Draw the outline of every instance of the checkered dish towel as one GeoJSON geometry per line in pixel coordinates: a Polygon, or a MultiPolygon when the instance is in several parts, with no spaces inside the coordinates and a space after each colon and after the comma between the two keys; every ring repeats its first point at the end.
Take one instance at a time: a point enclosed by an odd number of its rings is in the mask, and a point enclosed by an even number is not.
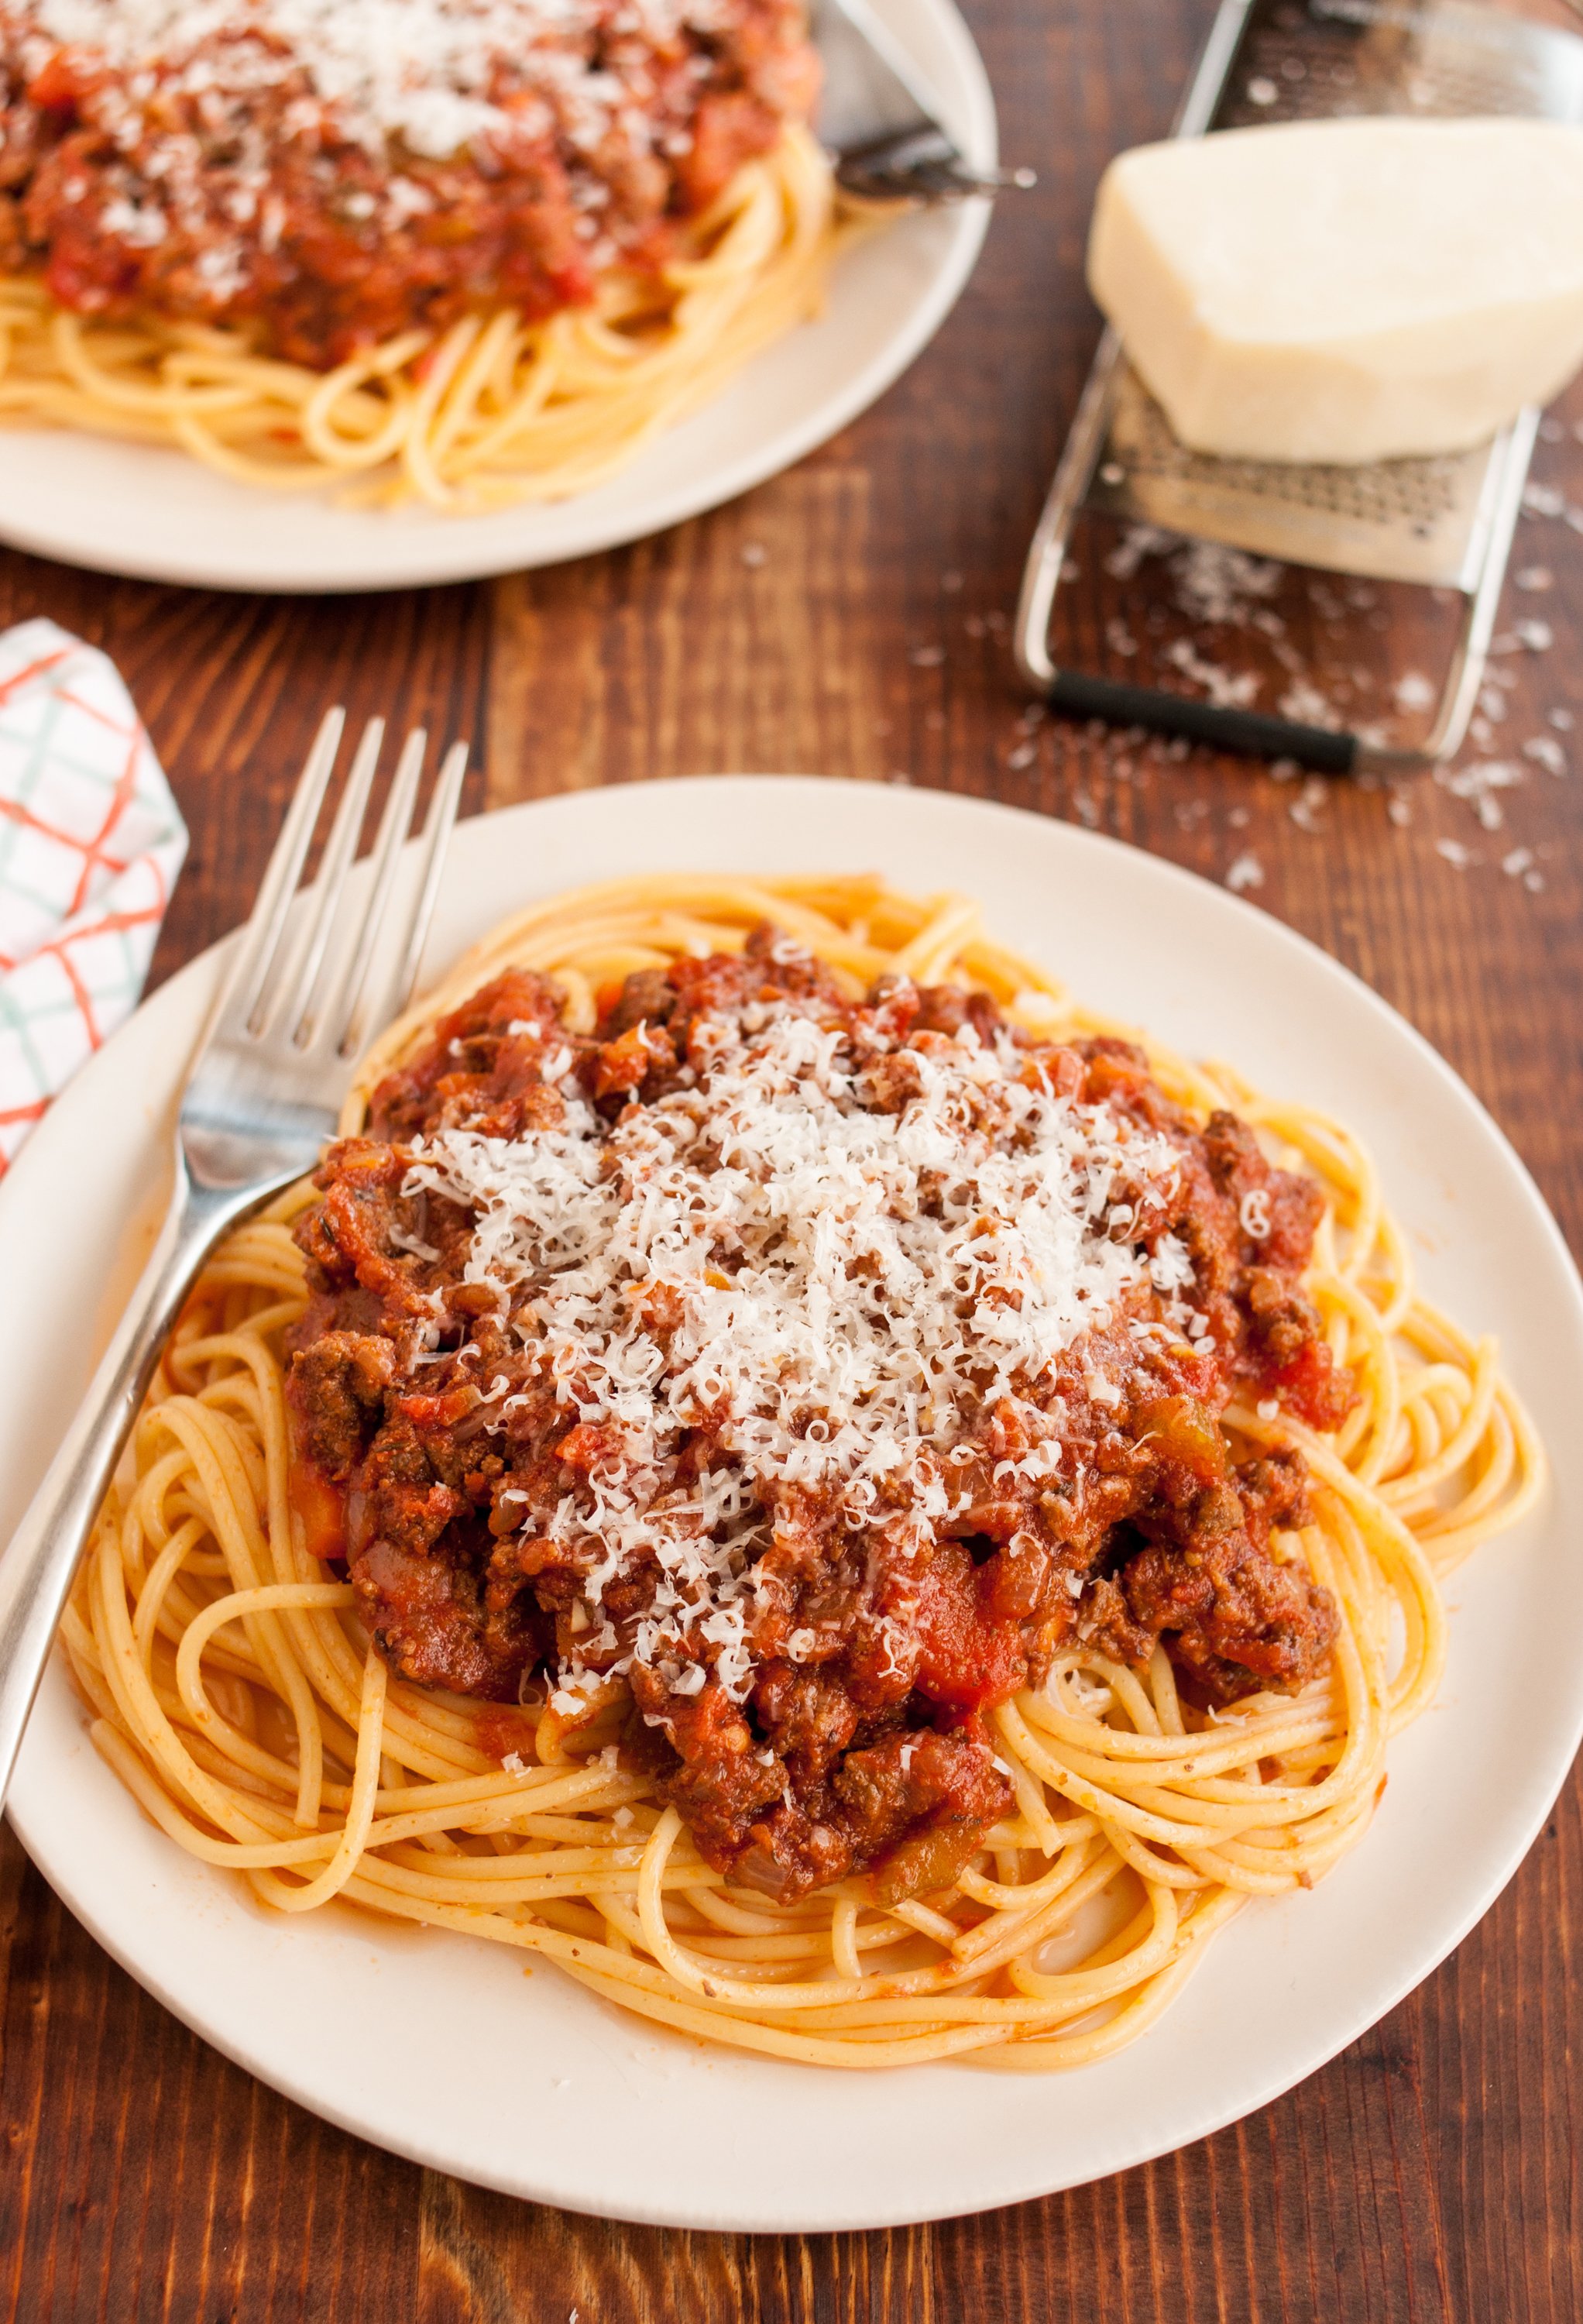
{"type": "Polygon", "coordinates": [[[139,998],[163,914],[187,851],[187,829],[118,672],[106,658],[45,619],[0,632],[0,1175],[69,1077],[129,1014],[139,998]]]}

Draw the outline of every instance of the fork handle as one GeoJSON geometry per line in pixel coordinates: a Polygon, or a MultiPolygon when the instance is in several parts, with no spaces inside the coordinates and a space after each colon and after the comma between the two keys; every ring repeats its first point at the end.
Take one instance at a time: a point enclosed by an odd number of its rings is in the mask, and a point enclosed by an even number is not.
{"type": "Polygon", "coordinates": [[[161,1232],[125,1313],[55,1459],[0,1560],[0,1806],[5,1799],[28,1717],[81,1554],[174,1323],[200,1266],[229,1228],[264,1200],[271,1189],[211,1190],[195,1187],[179,1152],[177,1185],[161,1232]]]}

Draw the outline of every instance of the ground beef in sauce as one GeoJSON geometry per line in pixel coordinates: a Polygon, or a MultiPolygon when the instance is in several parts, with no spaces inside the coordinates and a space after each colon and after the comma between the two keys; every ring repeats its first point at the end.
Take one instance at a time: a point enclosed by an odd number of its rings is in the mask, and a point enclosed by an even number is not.
{"type": "Polygon", "coordinates": [[[117,0],[0,0],[0,271],[40,274],[60,304],[87,317],[126,317],[143,309],[204,325],[242,326],[268,351],[321,368],[408,329],[439,330],[478,307],[512,306],[532,319],[590,300],[599,274],[615,265],[650,272],[674,253],[677,226],[707,208],[738,169],[813,109],[818,73],[798,0],[713,0],[691,11],[632,0],[382,0],[383,14],[301,5],[277,14],[273,0],[118,11],[117,0]],[[388,47],[410,44],[410,69],[398,73],[388,47]]]}
{"type": "MultiPolygon", "coordinates": [[[[1308,1519],[1302,1466],[1294,1453],[1235,1462],[1218,1417],[1232,1395],[1275,1399],[1318,1430],[1336,1427],[1353,1400],[1300,1287],[1321,1207],[1311,1182],[1272,1167],[1238,1117],[1217,1112],[1201,1130],[1160,1091],[1141,1052],[1112,1038],[1050,1045],[1017,1034],[1022,1073],[1174,1148],[1169,1210],[1146,1232],[1175,1235],[1192,1259],[1186,1325],[1148,1332],[1168,1303],[1146,1288],[1073,1344],[1026,1395],[962,1414],[953,1508],[919,1552],[856,1545],[819,1492],[776,1488],[769,1542],[754,1570],[751,1683],[733,1699],[705,1646],[692,1674],[632,1662],[626,1753],[654,1772],[709,1862],[782,1898],[864,1869],[888,1900],[945,1886],[1011,1803],[983,1715],[1043,1674],[1054,1651],[1076,1635],[1137,1665],[1163,1640],[1185,1695],[1204,1707],[1303,1683],[1330,1654],[1334,1606],[1275,1540],[1308,1519]],[[1043,1410],[1060,1410],[1065,1461],[1055,1480],[1017,1471],[1043,1410]]],[[[366,1135],[331,1148],[297,1231],[312,1287],[288,1375],[296,1502],[315,1553],[347,1566],[364,1615],[392,1665],[415,1682],[502,1702],[568,1655],[598,1667],[591,1615],[629,1646],[658,1586],[642,1555],[629,1557],[588,1606],[589,1553],[556,1537],[556,1512],[613,1457],[611,1434],[567,1410],[523,1354],[528,1323],[486,1283],[462,1280],[475,1222],[466,1208],[409,1185],[414,1146],[449,1130],[516,1142],[559,1130],[574,1092],[612,1125],[701,1080],[718,1028],[797,1010],[854,1047],[870,1110],[899,1112],[934,1043],[1008,1038],[989,1000],[891,980],[861,1004],[844,998],[824,969],[766,928],[743,952],[642,973],[604,996],[594,1037],[567,1035],[554,989],[527,971],[508,971],[442,1021],[424,1051],[376,1090],[366,1135]]],[[[705,1475],[722,1456],[705,1425],[685,1439],[681,1469],[705,1475]]]]}

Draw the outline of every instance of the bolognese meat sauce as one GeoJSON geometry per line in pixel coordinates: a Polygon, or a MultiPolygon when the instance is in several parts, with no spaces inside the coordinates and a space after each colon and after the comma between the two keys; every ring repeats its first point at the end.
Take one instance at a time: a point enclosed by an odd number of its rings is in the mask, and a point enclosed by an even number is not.
{"type": "Polygon", "coordinates": [[[264,350],[322,369],[409,328],[437,331],[479,307],[513,307],[531,320],[592,300],[599,274],[616,266],[651,274],[676,249],[677,228],[708,208],[740,168],[813,110],[818,71],[798,0],[0,0],[0,272],[38,273],[61,306],[87,317],[160,316],[246,329],[264,350]]]}
{"type": "Polygon", "coordinates": [[[1220,1111],[1200,1130],[1160,1090],[1141,1051],[1111,1038],[1046,1043],[1008,1027],[986,997],[890,979],[854,1003],[806,953],[762,927],[739,956],[684,960],[603,995],[594,1033],[571,1033],[551,985],[515,969],[477,991],[373,1097],[367,1133],[330,1148],[298,1230],[312,1286],[289,1373],[296,1502],[312,1550],[348,1570],[364,1615],[392,1666],[417,1683],[508,1702],[538,1683],[570,1718],[625,1690],[628,1751],[653,1768],[710,1863],[781,1898],[864,1869],[888,1899],[946,1886],[1012,1800],[984,1719],[1077,1639],[1137,1665],[1163,1644],[1185,1693],[1202,1706],[1301,1684],[1328,1656],[1336,1612],[1279,1538],[1309,1517],[1296,1454],[1237,1460],[1219,1419],[1233,1395],[1275,1399],[1320,1430],[1337,1426],[1353,1398],[1300,1286],[1321,1209],[1313,1185],[1272,1167],[1240,1119],[1220,1111]]]}

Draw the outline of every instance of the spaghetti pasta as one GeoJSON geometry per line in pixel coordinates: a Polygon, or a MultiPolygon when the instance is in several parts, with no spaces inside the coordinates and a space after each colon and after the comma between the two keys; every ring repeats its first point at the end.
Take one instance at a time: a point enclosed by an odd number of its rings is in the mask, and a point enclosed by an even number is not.
{"type": "MultiPolygon", "coordinates": [[[[712,1866],[651,1771],[621,1748],[621,1687],[575,1716],[531,1701],[518,1711],[417,1685],[389,1669],[361,1619],[356,1593],[308,1552],[292,1499],[283,1336],[305,1305],[304,1261],[290,1231],[314,1191],[298,1186],[222,1246],[188,1304],[84,1565],[62,1633],[97,1747],[152,1819],[182,1849],[244,1879],[272,1908],[302,1913],[332,1899],[545,1956],[604,2000],[691,2034],[804,2063],[868,2069],[959,2056],[1012,2071],[1076,2066],[1112,2053],[1160,2015],[1215,1932],[1248,1899],[1309,1886],[1364,1834],[1381,1789],[1389,1739],[1431,1699],[1445,1649],[1444,1574],[1531,1508],[1544,1479],[1543,1452],[1487,1342],[1473,1340],[1415,1294],[1408,1250],[1363,1147],[1338,1122],[1149,1045],[1155,1079],[1198,1122],[1228,1107],[1325,1195],[1306,1291],[1359,1394],[1338,1429],[1323,1434],[1269,1400],[1226,1411],[1227,1438],[1249,1457],[1295,1447],[1311,1478],[1311,1517],[1284,1545],[1335,1604],[1334,1650],[1296,1690],[1195,1708],[1163,1646],[1137,1668],[1076,1635],[1056,1651],[1045,1679],[989,1712],[1011,1803],[947,1886],[897,1897],[858,1875],[778,1903],[712,1866]]],[[[983,933],[962,899],[909,899],[868,879],[748,880],[682,875],[613,882],[536,907],[495,933],[374,1047],[343,1123],[354,1135],[384,1074],[411,1060],[443,1014],[508,966],[554,979],[572,1028],[591,1028],[601,993],[632,974],[740,947],[768,919],[859,995],[886,974],[989,993],[1008,1019],[1050,1042],[1117,1032],[983,933]]]]}
{"type": "Polygon", "coordinates": [[[146,313],[131,322],[87,318],[58,303],[37,277],[0,275],[0,420],[51,424],[177,447],[220,473],[253,485],[288,492],[327,488],[368,505],[415,502],[454,514],[563,497],[592,488],[628,463],[647,442],[706,401],[758,352],[820,309],[833,253],[854,224],[836,225],[831,166],[807,129],[789,125],[769,154],[746,162],[712,207],[686,228],[681,249],[654,273],[608,270],[593,301],[532,322],[508,307],[467,314],[442,332],[410,328],[323,371],[261,353],[246,331],[146,313]]]}

